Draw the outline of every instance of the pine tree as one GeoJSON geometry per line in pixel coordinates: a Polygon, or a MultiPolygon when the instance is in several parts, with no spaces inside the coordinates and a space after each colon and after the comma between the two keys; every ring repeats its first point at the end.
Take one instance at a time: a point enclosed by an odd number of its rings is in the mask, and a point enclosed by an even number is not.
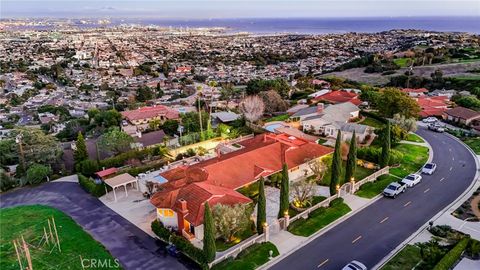
{"type": "Polygon", "coordinates": [[[282,171],[282,175],[280,191],[280,207],[279,209],[278,218],[280,218],[284,216],[286,211],[288,211],[289,207],[289,184],[288,169],[286,164],[284,164],[283,167],[282,171]]]}
{"type": "Polygon", "coordinates": [[[203,250],[204,254],[207,261],[208,262],[212,262],[215,258],[216,253],[215,238],[215,231],[213,221],[212,213],[209,206],[208,202],[205,202],[204,207],[204,227],[203,250]]]}
{"type": "Polygon", "coordinates": [[[357,146],[356,143],[356,135],[355,131],[354,131],[351,138],[349,150],[347,158],[345,174],[345,178],[344,182],[349,182],[355,173],[356,167],[357,146]]]}
{"type": "Polygon", "coordinates": [[[77,136],[76,144],[76,148],[74,152],[74,158],[75,164],[77,164],[83,161],[88,159],[88,154],[86,145],[85,140],[81,132],[79,132],[77,136]]]}
{"type": "Polygon", "coordinates": [[[263,226],[266,221],[266,200],[264,186],[264,181],[263,176],[259,181],[259,192],[257,210],[257,223],[256,225],[258,234],[264,233],[263,232],[263,226]]]}
{"type": "Polygon", "coordinates": [[[387,122],[386,130],[385,130],[383,138],[382,150],[379,162],[380,167],[382,168],[388,166],[390,158],[391,139],[390,130],[390,122],[387,122]]]}
{"type": "Polygon", "coordinates": [[[338,131],[337,136],[335,147],[332,160],[331,171],[330,192],[331,196],[332,195],[336,194],[337,190],[336,188],[339,183],[339,181],[341,174],[342,163],[341,154],[341,131],[338,131]]]}

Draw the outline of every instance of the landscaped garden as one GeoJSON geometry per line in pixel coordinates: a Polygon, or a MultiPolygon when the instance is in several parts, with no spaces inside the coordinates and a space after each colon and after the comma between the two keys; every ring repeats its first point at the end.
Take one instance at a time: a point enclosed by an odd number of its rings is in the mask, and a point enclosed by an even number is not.
{"type": "Polygon", "coordinates": [[[434,235],[434,238],[428,242],[420,243],[405,246],[401,251],[381,268],[381,270],[397,270],[424,269],[426,270],[433,269],[437,270],[442,269],[452,269],[454,265],[464,257],[476,260],[480,259],[480,242],[462,233],[452,229],[448,226],[436,226],[429,229],[429,232],[434,235]]]}
{"type": "MultiPolygon", "coordinates": [[[[19,269],[17,258],[13,242],[13,240],[23,237],[28,244],[31,256],[33,269],[83,269],[80,258],[87,259],[107,260],[113,268],[120,269],[115,260],[106,249],[86,232],[72,219],[59,210],[49,207],[36,205],[34,206],[22,206],[0,210],[0,226],[1,230],[0,239],[0,269],[19,269]],[[44,237],[44,227],[49,234],[48,219],[54,218],[58,234],[61,250],[56,249],[52,243],[46,245],[44,237]]],[[[23,261],[24,268],[27,261],[23,261]]],[[[107,269],[106,268],[95,268],[97,269],[107,269]]],[[[53,233],[55,239],[55,233],[53,233]]]]}
{"type": "Polygon", "coordinates": [[[469,146],[477,155],[480,155],[480,138],[478,137],[474,137],[476,138],[467,138],[462,141],[469,146]]]}
{"type": "MultiPolygon", "coordinates": [[[[356,168],[354,175],[355,181],[359,181],[372,174],[375,171],[372,169],[370,169],[360,166],[357,165],[356,168]]],[[[331,176],[331,169],[329,168],[326,172],[320,184],[328,186],[330,184],[331,176]]],[[[345,166],[346,162],[344,160],[340,176],[340,179],[344,179],[345,175],[345,166]]]]}
{"type": "Polygon", "coordinates": [[[366,116],[364,120],[359,123],[360,124],[361,124],[373,127],[373,128],[380,129],[384,127],[385,125],[384,123],[372,117],[368,116],[366,116]]]}
{"type": "Polygon", "coordinates": [[[403,158],[400,162],[400,166],[390,169],[390,174],[403,178],[409,174],[414,173],[417,171],[427,162],[429,154],[429,150],[427,147],[409,144],[400,144],[393,148],[393,149],[397,150],[403,153],[403,158]]]}
{"type": "Polygon", "coordinates": [[[288,231],[296,235],[307,237],[313,234],[344,215],[351,211],[349,206],[343,202],[343,199],[339,198],[334,200],[330,203],[329,207],[322,207],[310,213],[308,218],[306,219],[301,218],[291,223],[288,228],[288,231]]]}
{"type": "Polygon", "coordinates": [[[272,257],[275,257],[279,255],[279,253],[275,245],[270,242],[267,242],[259,244],[255,244],[249,247],[240,253],[235,259],[231,258],[221,262],[210,269],[215,270],[226,269],[233,270],[251,270],[255,269],[269,261],[270,251],[272,251],[272,257]]]}
{"type": "Polygon", "coordinates": [[[480,221],[480,217],[476,215],[475,210],[472,208],[476,207],[477,211],[478,214],[478,209],[480,209],[480,188],[478,188],[472,195],[472,196],[453,212],[452,215],[459,219],[463,220],[474,221],[480,221]]]}

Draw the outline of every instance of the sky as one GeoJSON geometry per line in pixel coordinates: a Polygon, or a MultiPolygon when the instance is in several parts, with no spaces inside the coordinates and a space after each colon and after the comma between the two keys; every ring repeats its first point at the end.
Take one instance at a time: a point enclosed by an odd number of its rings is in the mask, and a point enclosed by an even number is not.
{"type": "Polygon", "coordinates": [[[143,17],[147,18],[186,19],[237,18],[320,18],[343,17],[403,17],[410,16],[414,17],[429,16],[480,16],[480,0],[344,0],[242,0],[137,0],[88,0],[84,1],[74,0],[0,0],[0,18],[50,17],[65,18],[112,17],[136,18],[143,17]]]}

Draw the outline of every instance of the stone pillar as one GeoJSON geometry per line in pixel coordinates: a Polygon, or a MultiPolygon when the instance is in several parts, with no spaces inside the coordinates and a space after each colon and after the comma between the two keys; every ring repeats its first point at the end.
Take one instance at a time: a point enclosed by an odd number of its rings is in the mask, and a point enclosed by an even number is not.
{"type": "Polygon", "coordinates": [[[288,213],[288,210],[287,210],[284,215],[285,221],[285,231],[288,227],[290,222],[290,217],[288,213]]]}
{"type": "Polygon", "coordinates": [[[264,241],[267,242],[269,241],[269,227],[267,223],[264,223],[263,225],[264,241]]]}

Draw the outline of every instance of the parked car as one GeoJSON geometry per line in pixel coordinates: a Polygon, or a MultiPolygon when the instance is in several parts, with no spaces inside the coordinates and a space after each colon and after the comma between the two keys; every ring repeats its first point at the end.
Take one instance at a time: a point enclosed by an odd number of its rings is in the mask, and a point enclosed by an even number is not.
{"type": "Polygon", "coordinates": [[[433,123],[435,124],[430,124],[428,125],[428,129],[436,132],[443,133],[445,130],[443,126],[437,123],[433,123]]]}
{"type": "Polygon", "coordinates": [[[368,268],[362,263],[358,261],[354,260],[346,265],[346,266],[341,269],[343,270],[368,270],[368,268]]]}
{"type": "Polygon", "coordinates": [[[422,169],[422,173],[432,175],[436,169],[437,165],[434,163],[427,163],[427,165],[426,163],[422,169]]]}
{"type": "Polygon", "coordinates": [[[434,117],[429,117],[425,118],[421,121],[424,123],[434,123],[438,121],[438,119],[434,117]]]}
{"type": "Polygon", "coordinates": [[[383,190],[383,194],[385,197],[389,197],[396,198],[397,195],[406,191],[407,186],[405,183],[399,182],[392,182],[383,190]]]}
{"type": "Polygon", "coordinates": [[[418,174],[411,174],[405,177],[405,178],[401,180],[401,183],[403,183],[407,185],[407,187],[412,187],[421,182],[422,176],[418,174]]]}

